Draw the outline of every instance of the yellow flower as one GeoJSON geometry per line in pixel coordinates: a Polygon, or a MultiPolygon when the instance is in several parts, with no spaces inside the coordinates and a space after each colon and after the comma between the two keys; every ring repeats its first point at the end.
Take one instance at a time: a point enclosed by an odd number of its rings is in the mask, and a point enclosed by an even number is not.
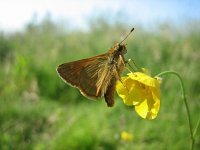
{"type": "Polygon", "coordinates": [[[132,141],[133,139],[133,135],[132,134],[125,131],[124,131],[122,132],[121,133],[121,139],[124,141],[132,141]]]}
{"type": "Polygon", "coordinates": [[[156,118],[160,108],[160,79],[158,78],[153,78],[144,73],[140,72],[136,72],[132,73],[129,73],[127,77],[122,77],[122,83],[118,81],[116,88],[118,94],[123,100],[123,101],[126,105],[130,106],[134,105],[135,109],[139,116],[146,119],[152,119],[156,118]]]}

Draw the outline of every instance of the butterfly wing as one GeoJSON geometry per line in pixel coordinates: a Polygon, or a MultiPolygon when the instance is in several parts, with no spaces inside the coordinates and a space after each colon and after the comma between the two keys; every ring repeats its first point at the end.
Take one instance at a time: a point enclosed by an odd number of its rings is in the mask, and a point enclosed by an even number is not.
{"type": "Polygon", "coordinates": [[[105,86],[105,77],[110,76],[108,72],[109,70],[104,68],[107,68],[108,60],[108,58],[106,54],[102,54],[91,58],[85,59],[80,60],[72,62],[62,64],[58,66],[57,71],[60,77],[67,83],[78,88],[84,96],[94,99],[103,96],[106,91],[107,87],[109,83],[108,82],[105,86]]]}
{"type": "Polygon", "coordinates": [[[115,101],[114,100],[116,86],[117,80],[115,76],[112,77],[114,78],[112,78],[110,83],[107,89],[105,95],[104,93],[104,97],[108,107],[112,107],[113,106],[115,101]]]}

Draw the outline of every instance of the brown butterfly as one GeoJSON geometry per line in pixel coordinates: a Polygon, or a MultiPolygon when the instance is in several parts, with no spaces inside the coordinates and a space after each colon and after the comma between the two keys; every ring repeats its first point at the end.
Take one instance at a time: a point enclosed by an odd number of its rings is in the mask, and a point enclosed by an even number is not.
{"type": "Polygon", "coordinates": [[[116,85],[117,80],[120,80],[120,76],[125,67],[126,62],[124,58],[124,55],[127,51],[126,46],[125,44],[121,44],[130,34],[134,29],[134,27],[125,38],[119,43],[118,43],[113,47],[106,53],[89,58],[84,59],[66,63],[62,64],[57,67],[57,71],[60,77],[67,83],[78,88],[83,95],[91,99],[96,99],[100,97],[104,96],[106,102],[108,107],[112,107],[114,104],[114,97],[116,85]]]}

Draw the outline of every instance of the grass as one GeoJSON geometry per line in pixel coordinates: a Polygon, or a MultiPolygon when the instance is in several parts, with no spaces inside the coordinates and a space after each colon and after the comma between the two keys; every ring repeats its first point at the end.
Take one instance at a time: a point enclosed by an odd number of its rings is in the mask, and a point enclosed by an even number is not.
{"type": "MultiPolygon", "coordinates": [[[[130,29],[127,25],[111,26],[105,23],[91,28],[90,32],[74,31],[67,31],[49,20],[45,20],[40,24],[36,25],[30,23],[23,32],[10,34],[0,33],[0,75],[1,79],[0,84],[0,149],[4,150],[17,149],[34,149],[38,150],[47,149],[53,150],[74,149],[116,149],[120,150],[137,149],[164,149],[168,150],[185,149],[189,149],[189,131],[185,108],[181,96],[181,92],[178,80],[172,76],[164,77],[161,87],[161,109],[157,118],[152,121],[145,120],[138,117],[133,109],[125,106],[116,94],[116,105],[112,108],[107,108],[104,100],[96,101],[90,101],[85,98],[75,89],[63,83],[56,73],[55,69],[58,64],[65,62],[93,56],[107,51],[120,37],[122,32],[126,32],[130,29]],[[133,135],[133,141],[125,141],[121,140],[120,135],[122,131],[127,131],[133,135]]],[[[199,79],[200,73],[200,66],[199,62],[200,52],[199,44],[200,34],[200,30],[197,24],[186,26],[189,30],[183,31],[172,26],[162,25],[158,26],[157,30],[153,32],[147,31],[142,28],[136,27],[132,36],[126,41],[128,50],[125,58],[132,58],[139,66],[147,68],[155,75],[166,70],[173,70],[179,72],[184,80],[185,87],[192,118],[193,126],[198,121],[200,105],[199,100],[200,83],[199,79]]],[[[195,144],[196,150],[200,145],[200,132],[198,129],[195,144]]]]}

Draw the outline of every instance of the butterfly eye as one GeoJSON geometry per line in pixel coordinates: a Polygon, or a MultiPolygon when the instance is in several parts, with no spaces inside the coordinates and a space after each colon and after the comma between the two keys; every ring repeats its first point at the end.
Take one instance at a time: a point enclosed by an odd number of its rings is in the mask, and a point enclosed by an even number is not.
{"type": "Polygon", "coordinates": [[[118,49],[118,51],[121,51],[119,52],[123,51],[123,47],[120,46],[118,49]]]}
{"type": "Polygon", "coordinates": [[[127,50],[125,46],[120,46],[118,50],[119,51],[124,54],[128,53],[127,52],[127,50]]]}

